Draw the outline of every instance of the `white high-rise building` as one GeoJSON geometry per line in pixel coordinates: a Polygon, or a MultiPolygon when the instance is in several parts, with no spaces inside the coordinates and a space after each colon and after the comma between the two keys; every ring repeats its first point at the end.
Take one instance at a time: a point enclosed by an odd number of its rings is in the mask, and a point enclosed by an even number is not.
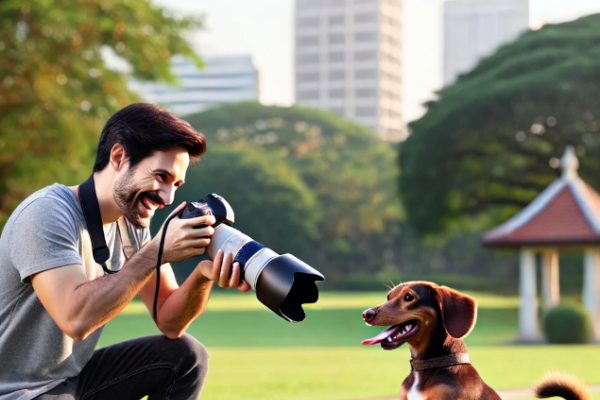
{"type": "Polygon", "coordinates": [[[295,19],[295,95],[296,103],[307,106],[330,110],[369,127],[385,140],[401,140],[405,135],[401,105],[401,38],[402,34],[401,15],[401,0],[296,0],[295,19]]]}
{"type": "Polygon", "coordinates": [[[482,57],[489,56],[502,45],[514,40],[529,28],[529,0],[451,0],[444,3],[444,85],[453,84],[459,74],[465,73],[474,68],[482,57]]]}
{"type": "Polygon", "coordinates": [[[131,80],[130,89],[136,92],[147,101],[158,104],[178,115],[185,115],[195,113],[221,104],[245,101],[258,100],[258,73],[250,55],[206,55],[201,57],[205,66],[200,70],[193,61],[179,56],[174,57],[172,61],[172,71],[179,79],[181,85],[175,86],[162,83],[146,82],[131,80]]]}

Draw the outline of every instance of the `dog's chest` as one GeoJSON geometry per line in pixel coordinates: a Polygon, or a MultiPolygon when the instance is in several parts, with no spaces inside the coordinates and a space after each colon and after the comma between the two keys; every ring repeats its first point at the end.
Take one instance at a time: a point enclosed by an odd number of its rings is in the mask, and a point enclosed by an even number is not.
{"type": "Polygon", "coordinates": [[[418,389],[419,381],[419,374],[418,372],[414,372],[414,377],[415,375],[414,381],[407,393],[407,399],[410,400],[425,400],[425,398],[422,394],[418,389]]]}

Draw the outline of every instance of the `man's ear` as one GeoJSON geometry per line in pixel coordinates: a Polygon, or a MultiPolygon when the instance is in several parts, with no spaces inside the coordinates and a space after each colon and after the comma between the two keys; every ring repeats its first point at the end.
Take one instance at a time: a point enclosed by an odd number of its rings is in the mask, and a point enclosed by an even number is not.
{"type": "Polygon", "coordinates": [[[124,148],[121,144],[117,143],[112,147],[110,154],[110,158],[109,162],[115,171],[120,171],[125,165],[127,157],[126,152],[124,148]]]}
{"type": "Polygon", "coordinates": [[[448,334],[455,338],[461,338],[467,335],[473,328],[475,324],[477,315],[477,302],[471,297],[461,293],[453,289],[444,286],[440,286],[433,289],[433,294],[439,304],[444,325],[448,334]]]}

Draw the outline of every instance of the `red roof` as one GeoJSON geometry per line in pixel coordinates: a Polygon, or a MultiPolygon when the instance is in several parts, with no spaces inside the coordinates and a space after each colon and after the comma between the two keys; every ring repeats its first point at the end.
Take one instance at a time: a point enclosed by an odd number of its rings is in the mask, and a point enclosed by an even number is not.
{"type": "Polygon", "coordinates": [[[503,224],[485,233],[482,239],[483,243],[488,246],[501,246],[516,247],[526,245],[570,245],[600,243],[600,196],[593,189],[577,176],[576,170],[578,163],[573,151],[568,148],[566,153],[562,160],[563,168],[563,175],[548,187],[520,212],[503,224]]]}

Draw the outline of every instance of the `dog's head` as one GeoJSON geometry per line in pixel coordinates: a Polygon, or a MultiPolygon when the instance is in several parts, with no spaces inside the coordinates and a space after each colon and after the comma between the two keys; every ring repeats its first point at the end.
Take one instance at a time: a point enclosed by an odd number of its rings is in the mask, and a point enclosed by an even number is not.
{"type": "Polygon", "coordinates": [[[375,337],[363,341],[362,344],[369,345],[380,343],[383,349],[392,350],[407,342],[415,347],[428,343],[432,335],[443,327],[446,334],[456,338],[461,338],[467,335],[475,325],[477,310],[477,305],[474,299],[453,289],[430,282],[420,281],[402,283],[388,292],[388,301],[381,305],[367,310],[362,314],[367,324],[375,326],[391,326],[375,337]]]}

